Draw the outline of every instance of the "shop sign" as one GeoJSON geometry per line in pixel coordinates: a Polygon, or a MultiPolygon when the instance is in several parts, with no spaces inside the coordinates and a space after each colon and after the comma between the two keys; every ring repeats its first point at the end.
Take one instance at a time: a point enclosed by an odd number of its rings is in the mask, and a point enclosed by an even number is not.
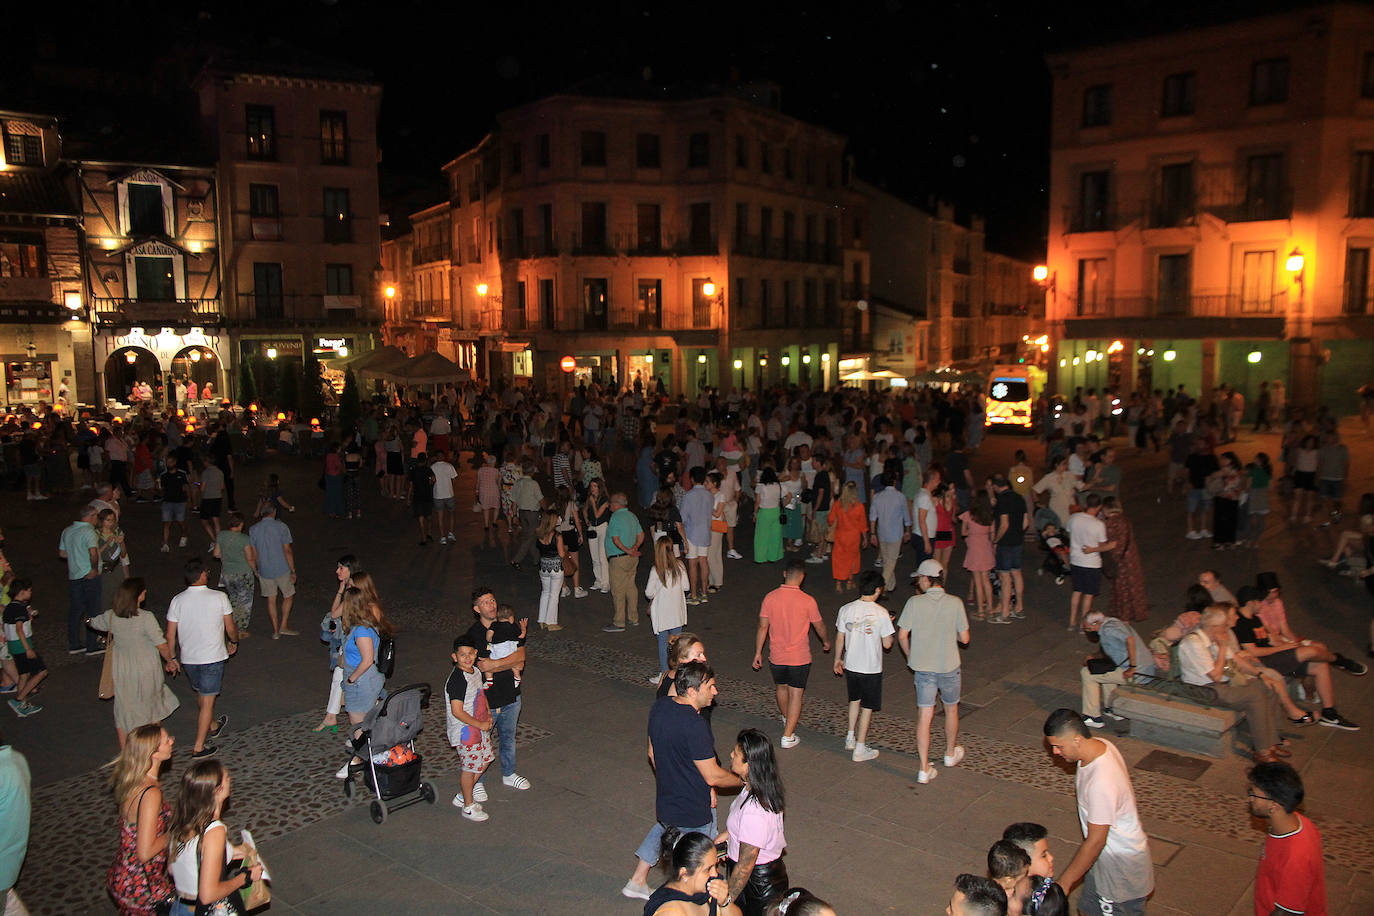
{"type": "Polygon", "coordinates": [[[106,356],[126,347],[132,347],[152,351],[164,365],[169,365],[179,352],[188,347],[204,347],[210,349],[219,358],[220,336],[215,334],[206,334],[203,329],[194,327],[185,335],[175,334],[172,328],[165,327],[160,329],[134,327],[130,334],[115,336],[102,336],[106,356]]]}

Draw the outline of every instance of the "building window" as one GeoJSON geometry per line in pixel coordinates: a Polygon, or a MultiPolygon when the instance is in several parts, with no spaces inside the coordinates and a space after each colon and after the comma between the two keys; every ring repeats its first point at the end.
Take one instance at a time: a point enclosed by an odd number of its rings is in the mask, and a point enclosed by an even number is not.
{"type": "Polygon", "coordinates": [[[351,264],[327,264],[326,269],[326,295],[346,296],[353,295],[353,270],[351,264]]]}
{"type": "Polygon", "coordinates": [[[688,168],[705,168],[709,166],[710,134],[705,132],[695,132],[689,135],[687,162],[688,168]]]}
{"type": "Polygon", "coordinates": [[[689,215],[690,220],[689,235],[691,247],[694,252],[707,253],[714,247],[711,223],[711,205],[708,201],[690,204],[689,215]]]}
{"type": "Polygon", "coordinates": [[[27,122],[18,122],[5,125],[3,133],[5,160],[8,165],[30,165],[39,166],[43,164],[41,131],[27,122]]]}
{"type": "Polygon", "coordinates": [[[820,321],[817,281],[813,278],[805,278],[803,282],[804,311],[803,316],[807,326],[814,327],[818,325],[820,321]]]}
{"type": "Polygon", "coordinates": [[[282,266],[277,263],[255,262],[253,266],[253,290],[254,316],[260,319],[280,318],[284,317],[282,266]]]}
{"type": "Polygon", "coordinates": [[[814,155],[808,151],[804,156],[804,180],[806,185],[811,186],[815,184],[814,155]]]}
{"type": "Polygon", "coordinates": [[[513,306],[508,312],[508,324],[503,322],[503,326],[511,330],[524,330],[527,326],[527,302],[526,283],[522,280],[515,283],[515,302],[513,306]]]}
{"type": "Polygon", "coordinates": [[[152,301],[167,302],[175,300],[174,259],[170,257],[154,256],[135,256],[134,261],[137,298],[142,301],[152,301]]]}
{"type": "Polygon", "coordinates": [[[1283,103],[1288,100],[1289,59],[1285,57],[1256,61],[1252,66],[1250,94],[1250,105],[1255,106],[1283,103]]]}
{"type": "Polygon", "coordinates": [[[794,154],[792,149],[789,147],[784,149],[783,154],[783,174],[785,179],[790,180],[794,179],[794,154]]]}
{"type": "Polygon", "coordinates": [[[606,330],[608,325],[609,303],[608,291],[609,287],[607,278],[586,278],[583,282],[583,328],[594,330],[606,330]]]}
{"type": "Polygon", "coordinates": [[[1078,316],[1101,314],[1104,310],[1107,292],[1107,258],[1089,258],[1078,260],[1078,297],[1076,312],[1078,316]]]}
{"type": "Polygon", "coordinates": [[[1080,194],[1075,223],[1070,231],[1083,232],[1108,230],[1110,222],[1110,171],[1103,170],[1083,173],[1080,178],[1080,194]]]}
{"type": "Polygon", "coordinates": [[[733,327],[745,327],[748,323],[746,317],[748,305],[748,299],[749,279],[738,276],[735,280],[735,291],[732,306],[732,314],[731,323],[733,327]]]}
{"type": "Polygon", "coordinates": [[[581,165],[585,167],[606,167],[606,133],[601,131],[582,131],[581,136],[581,165]]]}
{"type": "Polygon", "coordinates": [[[1264,154],[1247,157],[1245,217],[1251,220],[1283,219],[1288,218],[1290,209],[1284,175],[1283,154],[1264,154]]]}
{"type": "Polygon", "coordinates": [[[704,289],[705,279],[695,277],[692,281],[692,300],[693,306],[692,319],[693,327],[697,329],[703,329],[712,327],[712,307],[714,303],[714,297],[705,295],[704,289]]]}
{"type": "Polygon", "coordinates": [[[637,282],[636,327],[640,329],[659,329],[663,327],[662,318],[661,295],[661,280],[655,279],[642,279],[637,282]]]}
{"type": "Polygon", "coordinates": [[[641,252],[657,252],[661,250],[662,243],[661,228],[661,207],[656,204],[638,204],[636,210],[636,248],[641,252]]]}
{"type": "Polygon", "coordinates": [[[1352,184],[1350,206],[1350,216],[1356,218],[1374,218],[1374,152],[1357,152],[1355,156],[1352,171],[1352,184]]]}
{"type": "Polygon", "coordinates": [[[1189,311],[1191,292],[1191,254],[1160,254],[1158,261],[1157,291],[1156,310],[1158,315],[1186,315],[1189,311]]]}
{"type": "Polygon", "coordinates": [[[550,167],[551,159],[551,149],[550,136],[547,132],[537,135],[536,142],[536,167],[542,169],[546,169],[550,167]]]}
{"type": "Polygon", "coordinates": [[[1083,101],[1082,126],[1086,127],[1105,126],[1111,123],[1112,113],[1111,109],[1112,93],[1112,86],[1108,84],[1087,87],[1084,92],[1083,101]]]}
{"type": "Polygon", "coordinates": [[[1156,204],[1153,225],[1167,227],[1180,225],[1192,218],[1194,201],[1193,170],[1192,163],[1178,163],[1164,166],[1160,170],[1159,196],[1156,204]]]}
{"type": "Polygon", "coordinates": [[[127,194],[129,217],[129,233],[136,237],[155,235],[163,236],[167,235],[164,215],[163,192],[162,185],[131,182],[127,186],[127,194]]]}
{"type": "Polygon", "coordinates": [[[323,192],[324,212],[323,218],[324,226],[324,241],[334,243],[352,242],[351,223],[351,215],[348,189],[340,188],[325,188],[323,192]]]}
{"type": "Polygon", "coordinates": [[[1367,52],[1363,55],[1360,92],[1362,97],[1367,99],[1374,98],[1374,52],[1367,52]]]}
{"type": "Polygon", "coordinates": [[[46,276],[43,240],[41,236],[17,235],[0,235],[0,278],[37,277],[46,276]]]}
{"type": "Polygon", "coordinates": [[[742,135],[736,135],[735,140],[735,164],[737,168],[748,169],[748,140],[742,135]]]}
{"type": "Polygon", "coordinates": [[[738,253],[748,253],[749,204],[738,201],[735,206],[736,212],[734,235],[734,250],[738,253]]]}
{"type": "Polygon", "coordinates": [[[583,202],[581,212],[581,223],[582,227],[581,248],[585,253],[604,253],[607,246],[607,204],[599,202],[583,202]]]}
{"type": "Polygon", "coordinates": [[[659,135],[650,133],[639,133],[636,138],[636,164],[638,168],[660,168],[661,162],[660,139],[659,135]]]}
{"type": "Polygon", "coordinates": [[[1354,247],[1348,248],[1345,269],[1343,309],[1346,314],[1365,314],[1369,311],[1371,258],[1369,247],[1354,247]]]}
{"type": "Polygon", "coordinates": [[[554,280],[550,278],[538,280],[540,300],[539,304],[541,313],[541,326],[545,329],[551,330],[556,328],[556,309],[554,280]]]}
{"type": "Polygon", "coordinates": [[[523,153],[521,144],[517,142],[511,144],[509,151],[509,173],[512,175],[521,174],[523,169],[523,153]]]}
{"type": "Polygon", "coordinates": [[[1248,251],[1243,254],[1240,302],[1241,311],[1249,313],[1269,313],[1273,311],[1275,268],[1275,253],[1272,249],[1263,251],[1248,251]]]}
{"type": "Polygon", "coordinates": [[[760,171],[764,174],[772,175],[772,170],[771,153],[769,145],[766,141],[760,141],[760,171]]]}
{"type": "Polygon", "coordinates": [[[829,328],[837,328],[840,320],[839,291],[837,282],[832,279],[826,279],[823,284],[823,295],[824,317],[825,326],[829,328]]]}
{"type": "Polygon", "coordinates": [[[542,246],[541,255],[551,255],[556,253],[554,249],[554,233],[552,204],[540,204],[538,209],[541,235],[540,240],[542,246]]]}
{"type": "Polygon", "coordinates": [[[772,308],[771,297],[771,283],[769,279],[764,278],[760,280],[759,292],[760,327],[770,327],[774,316],[771,315],[772,308]]]}
{"type": "Polygon", "coordinates": [[[249,202],[250,216],[254,218],[267,218],[274,219],[279,217],[279,193],[277,185],[267,184],[249,184],[249,202]]]}
{"type": "Polygon", "coordinates": [[[1195,113],[1195,96],[1196,74],[1192,72],[1169,75],[1164,80],[1161,117],[1171,117],[1191,115],[1195,113]]]}
{"type": "Polygon", "coordinates": [[[246,154],[248,159],[271,160],[276,158],[274,111],[273,106],[255,105],[247,105],[245,109],[247,144],[246,154]]]}
{"type": "Polygon", "coordinates": [[[773,210],[769,207],[760,207],[760,256],[769,257],[773,254],[770,250],[772,246],[772,238],[773,210]]]}
{"type": "Polygon", "coordinates": [[[321,163],[326,164],[349,164],[349,152],[347,132],[347,116],[345,111],[321,111],[320,119],[321,135],[321,163]]]}

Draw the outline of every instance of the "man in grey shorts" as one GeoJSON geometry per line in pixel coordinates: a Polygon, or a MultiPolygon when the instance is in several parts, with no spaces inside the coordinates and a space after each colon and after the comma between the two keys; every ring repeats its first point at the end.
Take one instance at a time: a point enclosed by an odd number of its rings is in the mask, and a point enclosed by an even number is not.
{"type": "Polygon", "coordinates": [[[945,705],[946,750],[943,760],[945,767],[954,767],[964,758],[965,749],[956,743],[958,735],[958,706],[961,688],[960,646],[967,646],[970,637],[968,621],[962,599],[944,592],[944,568],[935,559],[926,559],[917,568],[917,584],[921,593],[908,600],[897,622],[897,638],[914,676],[919,717],[917,742],[920,759],[919,783],[927,784],[939,773],[929,762],[929,746],[937,692],[945,705]]]}
{"type": "Polygon", "coordinates": [[[267,600],[268,611],[273,629],[272,639],[299,634],[288,628],[288,621],[296,588],[296,575],[291,532],[286,524],[277,519],[277,511],[274,503],[268,502],[264,507],[261,520],[249,530],[250,543],[245,552],[249,563],[259,580],[262,594],[267,600]],[[282,596],[280,619],[277,607],[277,594],[282,596]]]}

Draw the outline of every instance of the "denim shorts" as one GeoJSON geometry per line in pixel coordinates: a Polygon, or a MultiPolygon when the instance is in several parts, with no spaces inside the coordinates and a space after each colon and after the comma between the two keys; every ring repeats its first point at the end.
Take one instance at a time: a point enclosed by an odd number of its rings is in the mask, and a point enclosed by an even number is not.
{"type": "Polygon", "coordinates": [[[1202,510],[1211,502],[1211,498],[1205,489],[1189,489],[1187,494],[1186,511],[1190,513],[1196,512],[1202,510]]]}
{"type": "Polygon", "coordinates": [[[999,545],[995,549],[995,569],[1000,572],[1007,572],[1021,570],[1023,562],[1023,547],[1019,545],[999,545]]]}
{"type": "Polygon", "coordinates": [[[161,515],[162,521],[167,522],[175,521],[184,523],[186,514],[186,502],[167,502],[165,501],[161,503],[161,515]]]}
{"type": "Polygon", "coordinates": [[[1323,478],[1318,481],[1318,493],[1320,497],[1324,499],[1338,500],[1343,498],[1345,479],[1331,479],[1323,478]]]}
{"type": "MultiPolygon", "coordinates": [[[[637,857],[644,862],[655,863],[660,859],[662,837],[665,831],[665,825],[656,822],[650,829],[644,840],[636,852],[637,857]]],[[[715,809],[712,809],[712,822],[698,827],[678,828],[683,835],[690,833],[700,833],[714,839],[718,832],[715,823],[715,809]]]]}
{"type": "Polygon", "coordinates": [[[1142,897],[1121,901],[1114,901],[1104,898],[1097,892],[1091,872],[1084,878],[1078,908],[1086,916],[1146,916],[1146,898],[1142,897]]]}
{"type": "Polygon", "coordinates": [[[225,661],[206,664],[183,664],[182,669],[186,674],[193,689],[199,696],[216,696],[222,691],[222,681],[225,661]]]}
{"type": "Polygon", "coordinates": [[[913,672],[917,696],[917,708],[930,708],[935,705],[937,690],[941,700],[947,705],[958,705],[961,693],[961,669],[956,668],[952,671],[941,673],[918,671],[913,672]]]}

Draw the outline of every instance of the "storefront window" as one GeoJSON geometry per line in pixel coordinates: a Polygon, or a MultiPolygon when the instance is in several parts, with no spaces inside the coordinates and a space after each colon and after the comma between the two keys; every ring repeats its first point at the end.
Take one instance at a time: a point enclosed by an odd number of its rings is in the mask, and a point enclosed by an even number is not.
{"type": "Polygon", "coordinates": [[[518,376],[529,377],[533,376],[532,350],[526,349],[513,354],[513,375],[518,376]]]}
{"type": "Polygon", "coordinates": [[[52,363],[46,362],[21,362],[6,363],[6,385],[8,401],[11,405],[18,404],[36,404],[41,401],[51,404],[53,400],[52,363]]]}

